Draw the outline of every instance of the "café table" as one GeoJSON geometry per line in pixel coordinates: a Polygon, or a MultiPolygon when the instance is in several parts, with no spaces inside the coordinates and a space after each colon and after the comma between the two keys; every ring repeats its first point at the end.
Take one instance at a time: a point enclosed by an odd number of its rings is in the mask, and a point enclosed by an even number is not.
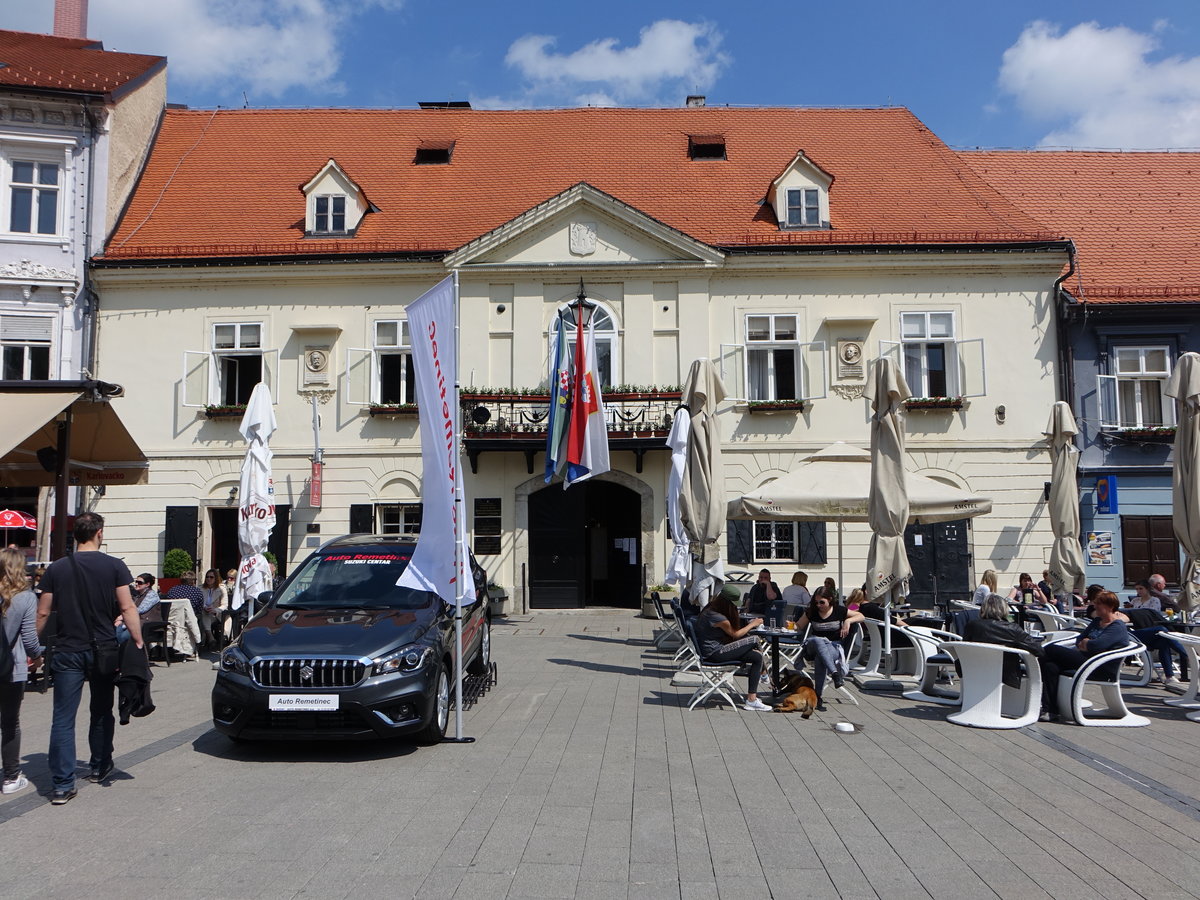
{"type": "Polygon", "coordinates": [[[775,695],[779,694],[780,674],[780,659],[779,646],[781,641],[797,646],[801,643],[796,632],[785,628],[762,626],[754,629],[751,633],[760,638],[769,641],[771,645],[771,658],[772,688],[775,695]]]}

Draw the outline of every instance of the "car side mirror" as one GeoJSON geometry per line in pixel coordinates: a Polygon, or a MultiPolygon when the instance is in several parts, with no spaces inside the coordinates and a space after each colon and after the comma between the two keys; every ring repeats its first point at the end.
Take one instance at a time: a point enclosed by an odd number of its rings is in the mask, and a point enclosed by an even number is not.
{"type": "Polygon", "coordinates": [[[273,591],[268,590],[260,593],[255,597],[253,604],[253,613],[257,613],[268,606],[272,600],[274,595],[273,591]]]}

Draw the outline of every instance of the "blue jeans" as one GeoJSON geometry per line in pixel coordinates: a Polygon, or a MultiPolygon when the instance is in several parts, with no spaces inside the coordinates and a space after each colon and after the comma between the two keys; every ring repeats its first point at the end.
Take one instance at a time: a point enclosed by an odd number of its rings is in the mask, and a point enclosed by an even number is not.
{"type": "Polygon", "coordinates": [[[819,700],[823,694],[823,689],[827,675],[834,674],[835,687],[840,687],[843,680],[843,674],[840,669],[841,654],[837,645],[827,638],[819,636],[814,636],[806,639],[802,653],[803,659],[813,662],[814,671],[813,676],[815,691],[819,700]]]}
{"type": "Polygon", "coordinates": [[[95,677],[91,674],[93,653],[89,650],[80,652],[58,651],[51,657],[54,676],[53,710],[49,752],[49,766],[55,790],[71,790],[75,783],[76,755],[75,724],[85,681],[90,688],[89,723],[90,768],[102,768],[112,761],[115,720],[113,713],[114,699],[114,679],[110,677],[95,677]]]}
{"type": "Polygon", "coordinates": [[[1165,677],[1173,677],[1174,671],[1172,652],[1177,652],[1180,656],[1181,677],[1186,680],[1188,676],[1187,667],[1187,654],[1182,645],[1170,638],[1171,631],[1162,626],[1155,626],[1150,628],[1133,630],[1133,634],[1146,645],[1148,649],[1152,651],[1157,650],[1159,658],[1165,677]]]}

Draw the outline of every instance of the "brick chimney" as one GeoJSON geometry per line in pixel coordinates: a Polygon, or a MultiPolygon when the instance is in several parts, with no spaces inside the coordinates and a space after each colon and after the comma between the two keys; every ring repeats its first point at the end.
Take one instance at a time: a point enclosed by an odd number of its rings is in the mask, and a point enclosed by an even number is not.
{"type": "Polygon", "coordinates": [[[81,39],[86,38],[88,11],[88,0],[55,0],[54,27],[53,32],[55,36],[81,39]]]}

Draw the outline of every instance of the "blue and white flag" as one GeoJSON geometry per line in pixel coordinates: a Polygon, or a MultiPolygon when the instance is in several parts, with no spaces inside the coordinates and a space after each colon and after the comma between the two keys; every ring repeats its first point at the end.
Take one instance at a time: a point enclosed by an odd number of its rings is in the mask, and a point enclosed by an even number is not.
{"type": "Polygon", "coordinates": [[[547,429],[547,439],[545,473],[545,480],[548,484],[562,468],[566,460],[566,440],[569,417],[571,389],[570,359],[563,318],[560,312],[556,321],[557,335],[549,373],[550,395],[547,429]]]}

